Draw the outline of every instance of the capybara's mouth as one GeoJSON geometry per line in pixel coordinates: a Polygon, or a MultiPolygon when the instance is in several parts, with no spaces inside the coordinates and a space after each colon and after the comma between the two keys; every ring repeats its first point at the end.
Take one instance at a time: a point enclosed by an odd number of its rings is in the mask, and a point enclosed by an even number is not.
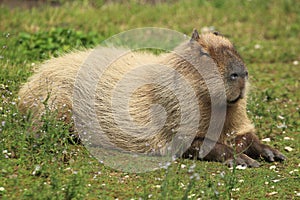
{"type": "Polygon", "coordinates": [[[241,99],[242,99],[242,97],[240,94],[236,99],[229,101],[226,102],[230,105],[232,105],[236,103],[241,99]]]}

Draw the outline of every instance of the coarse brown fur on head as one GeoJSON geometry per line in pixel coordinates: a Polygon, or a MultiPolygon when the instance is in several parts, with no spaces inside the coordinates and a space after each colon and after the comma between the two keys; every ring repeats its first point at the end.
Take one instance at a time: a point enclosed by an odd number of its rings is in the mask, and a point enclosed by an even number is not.
{"type": "Polygon", "coordinates": [[[91,85],[84,83],[91,80],[89,78],[81,80],[83,84],[79,88],[79,99],[73,99],[74,85],[81,67],[84,63],[91,66],[90,70],[82,71],[84,78],[90,74],[99,74],[108,60],[122,54],[107,68],[97,83],[94,107],[97,119],[107,137],[118,147],[127,151],[147,153],[152,152],[163,154],[167,146],[181,126],[180,121],[184,120],[183,124],[198,124],[195,130],[185,129],[185,136],[190,137],[196,132],[196,136],[190,148],[184,153],[182,157],[193,157],[206,160],[223,161],[230,165],[234,160],[234,148],[229,142],[236,142],[239,147],[236,151],[242,155],[237,157],[237,164],[245,164],[251,167],[259,166],[258,162],[247,156],[257,157],[261,156],[270,161],[286,159],[280,152],[266,145],[261,144],[255,135],[255,129],[247,115],[246,108],[247,98],[246,98],[248,71],[241,57],[228,39],[217,33],[208,33],[199,35],[195,29],[191,40],[179,46],[172,52],[165,55],[157,56],[149,53],[131,52],[121,49],[107,48],[103,47],[95,50],[98,56],[90,57],[92,51],[83,51],[71,53],[59,58],[54,58],[43,64],[40,68],[19,91],[20,100],[19,109],[24,112],[29,109],[33,111],[36,121],[45,109],[40,99],[48,99],[48,105],[58,110],[60,117],[64,116],[67,123],[71,120],[71,111],[74,103],[80,106],[75,113],[77,117],[93,121],[92,116],[87,113],[89,109],[85,108],[88,93],[91,85]],[[219,139],[211,138],[206,135],[209,125],[219,121],[211,121],[211,99],[217,102],[220,107],[227,107],[225,120],[219,139]],[[147,83],[143,87],[135,88],[130,97],[128,108],[122,104],[122,100],[127,95],[126,91],[130,85],[129,81],[125,81],[123,86],[118,86],[123,77],[127,77],[132,83],[141,82],[147,83]],[[217,143],[211,152],[204,158],[199,158],[199,149],[205,137],[212,141],[217,143]],[[177,84],[180,77],[170,73],[170,69],[177,72],[187,81],[193,90],[193,92],[186,91],[182,86],[177,84]],[[187,115],[181,112],[180,101],[170,88],[179,89],[179,93],[184,96],[185,101],[189,102],[184,109],[187,115]],[[158,115],[152,116],[151,106],[159,104],[165,111],[154,112],[158,115]],[[130,134],[136,130],[132,125],[132,121],[139,127],[147,127],[143,129],[138,129],[137,134],[130,134]],[[201,115],[199,120],[189,117],[199,110],[201,115]],[[158,129],[150,125],[164,121],[163,126],[158,129]],[[120,96],[113,101],[115,88],[119,89],[120,96]],[[162,84],[152,84],[154,80],[159,80],[162,84]],[[148,68],[138,68],[138,67],[150,65],[148,68]],[[216,72],[213,67],[208,70],[209,66],[216,66],[216,72]],[[119,122],[116,124],[116,112],[119,122]],[[238,135],[236,140],[230,139],[238,135]],[[125,125],[125,129],[118,126],[125,125]],[[126,114],[128,110],[130,119],[126,114]],[[88,57],[90,62],[85,62],[88,57]],[[214,89],[209,91],[209,86],[214,89]],[[152,127],[156,132],[152,133],[152,127]],[[165,114],[165,118],[160,117],[165,114]],[[243,154],[244,150],[247,155],[243,154]]]}
{"type": "MultiPolygon", "coordinates": [[[[239,100],[245,97],[246,89],[247,85],[248,73],[247,69],[241,57],[232,44],[229,40],[218,33],[208,33],[203,35],[193,37],[208,53],[213,60],[214,60],[217,65],[219,70],[222,75],[223,79],[226,89],[227,101],[229,105],[235,103],[239,100]]],[[[193,35],[197,35],[197,31],[194,31],[193,35]]]]}

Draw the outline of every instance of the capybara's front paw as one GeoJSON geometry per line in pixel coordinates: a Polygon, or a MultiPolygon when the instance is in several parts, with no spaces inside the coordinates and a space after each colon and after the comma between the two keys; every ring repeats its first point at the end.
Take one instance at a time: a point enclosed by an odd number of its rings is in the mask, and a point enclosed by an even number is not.
{"type": "Polygon", "coordinates": [[[256,168],[260,166],[260,163],[244,154],[239,154],[241,155],[238,155],[234,158],[230,158],[225,161],[224,164],[230,167],[233,167],[235,164],[235,166],[239,165],[252,168],[256,168]]]}
{"type": "Polygon", "coordinates": [[[261,153],[260,151],[260,156],[264,158],[267,161],[271,162],[278,161],[282,161],[286,160],[286,157],[279,151],[267,145],[263,145],[262,143],[261,153]]]}
{"type": "Polygon", "coordinates": [[[252,158],[262,158],[270,162],[278,161],[282,161],[286,160],[286,157],[279,151],[271,147],[260,142],[260,141],[257,136],[253,133],[248,133],[246,134],[237,136],[236,139],[236,152],[240,153],[244,153],[252,158]]]}

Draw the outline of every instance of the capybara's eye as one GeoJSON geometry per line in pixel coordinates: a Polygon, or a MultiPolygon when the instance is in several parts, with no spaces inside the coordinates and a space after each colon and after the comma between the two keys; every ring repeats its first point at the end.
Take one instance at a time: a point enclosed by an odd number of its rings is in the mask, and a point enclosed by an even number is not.
{"type": "Polygon", "coordinates": [[[236,80],[238,78],[238,74],[236,73],[232,73],[230,76],[231,81],[232,80],[236,80]]]}

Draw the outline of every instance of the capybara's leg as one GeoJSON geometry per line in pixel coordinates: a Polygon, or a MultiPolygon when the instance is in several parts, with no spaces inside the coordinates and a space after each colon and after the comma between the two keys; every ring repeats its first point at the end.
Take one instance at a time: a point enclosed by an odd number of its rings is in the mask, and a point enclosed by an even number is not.
{"type": "Polygon", "coordinates": [[[236,146],[236,152],[241,153],[243,153],[255,159],[261,157],[270,162],[277,161],[282,161],[286,159],[286,158],[282,153],[275,149],[267,145],[261,143],[261,142],[258,138],[254,133],[250,132],[243,135],[238,135],[235,140],[236,146]]]}
{"type": "Polygon", "coordinates": [[[207,140],[203,143],[204,139],[202,138],[195,138],[191,146],[183,155],[183,157],[196,158],[201,160],[212,161],[222,162],[231,167],[235,164],[238,165],[242,165],[250,167],[259,167],[260,165],[259,163],[246,155],[242,153],[235,153],[233,148],[230,147],[224,144],[212,142],[212,141],[207,140]],[[200,152],[202,145],[204,149],[210,149],[210,151],[202,157],[200,152]]]}

